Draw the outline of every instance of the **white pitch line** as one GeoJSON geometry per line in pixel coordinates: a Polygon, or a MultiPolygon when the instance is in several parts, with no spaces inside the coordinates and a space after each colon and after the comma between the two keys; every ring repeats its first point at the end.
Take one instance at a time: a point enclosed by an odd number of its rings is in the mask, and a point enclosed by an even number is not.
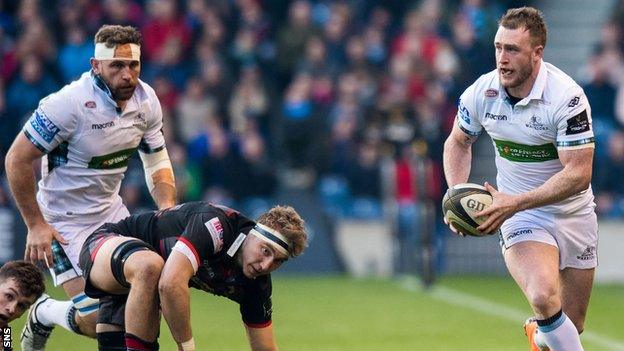
{"type": "MultiPolygon", "coordinates": [[[[515,322],[522,321],[528,317],[526,312],[512,308],[472,295],[442,286],[435,286],[426,294],[432,297],[443,302],[454,305],[471,309],[480,313],[491,315],[508,321],[515,322]]],[[[609,350],[618,351],[624,351],[624,342],[590,331],[586,330],[582,334],[581,339],[609,350]]],[[[423,292],[420,283],[415,279],[401,279],[400,284],[403,289],[416,292],[423,292]]]]}

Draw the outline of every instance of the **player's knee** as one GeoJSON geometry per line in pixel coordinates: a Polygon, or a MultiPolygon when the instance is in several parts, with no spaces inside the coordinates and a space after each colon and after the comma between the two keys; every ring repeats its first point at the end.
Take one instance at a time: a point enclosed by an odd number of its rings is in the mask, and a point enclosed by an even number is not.
{"type": "Polygon", "coordinates": [[[80,331],[76,333],[86,336],[90,338],[96,338],[97,335],[96,330],[96,326],[95,328],[97,318],[97,314],[92,314],[83,317],[79,316],[76,316],[76,324],[80,331]]]}
{"type": "Polygon", "coordinates": [[[156,254],[151,255],[145,255],[146,257],[142,258],[140,264],[136,264],[133,268],[132,276],[130,280],[134,280],[138,283],[139,281],[142,284],[153,286],[155,287],[157,284],[162,270],[164,265],[164,262],[162,258],[156,254]]]}
{"type": "Polygon", "coordinates": [[[543,288],[533,290],[528,292],[527,297],[532,307],[537,311],[541,313],[546,315],[550,314],[552,310],[560,308],[560,301],[559,296],[556,289],[545,287],[541,287],[543,288]]]}

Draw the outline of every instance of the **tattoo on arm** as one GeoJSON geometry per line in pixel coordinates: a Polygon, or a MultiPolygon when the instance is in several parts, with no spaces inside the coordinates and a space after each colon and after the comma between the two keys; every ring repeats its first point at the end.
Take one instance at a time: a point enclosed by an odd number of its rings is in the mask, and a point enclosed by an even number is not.
{"type": "Polygon", "coordinates": [[[464,138],[463,142],[464,144],[469,145],[473,144],[477,139],[477,137],[468,135],[464,135],[463,140],[464,138]]]}

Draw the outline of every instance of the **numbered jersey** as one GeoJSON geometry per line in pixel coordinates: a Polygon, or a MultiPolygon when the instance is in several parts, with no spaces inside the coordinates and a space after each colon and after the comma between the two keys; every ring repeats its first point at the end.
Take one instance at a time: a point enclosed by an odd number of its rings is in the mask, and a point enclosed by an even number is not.
{"type": "Polygon", "coordinates": [[[123,112],[119,110],[108,89],[101,79],[87,71],[77,80],[65,86],[59,91],[44,98],[23,128],[23,132],[38,149],[46,154],[42,161],[42,174],[37,198],[44,215],[49,218],[79,220],[88,220],[91,215],[104,217],[123,204],[118,193],[128,161],[138,148],[147,153],[157,152],[165,147],[162,131],[162,111],[154,90],[141,80],[123,112]]]}
{"type": "MultiPolygon", "coordinates": [[[[497,69],[482,76],[461,95],[459,103],[457,121],[461,130],[470,135],[477,136],[485,129],[492,139],[496,153],[497,181],[500,190],[507,193],[516,194],[534,190],[564,168],[558,157],[558,150],[563,150],[588,147],[594,147],[594,137],[592,128],[591,111],[588,101],[581,87],[562,71],[550,64],[542,61],[539,73],[531,91],[527,97],[512,105],[505,89],[500,84],[497,69]]],[[[562,201],[542,208],[543,210],[554,213],[570,213],[593,210],[593,194],[591,188],[574,195],[562,201]]]]}

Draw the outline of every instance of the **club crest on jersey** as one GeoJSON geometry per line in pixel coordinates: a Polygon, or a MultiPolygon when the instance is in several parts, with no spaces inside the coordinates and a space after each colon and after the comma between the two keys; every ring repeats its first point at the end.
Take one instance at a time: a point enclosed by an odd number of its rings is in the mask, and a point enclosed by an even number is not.
{"type": "Polygon", "coordinates": [[[539,131],[545,131],[549,129],[546,125],[541,122],[541,117],[534,115],[530,118],[530,120],[525,125],[526,127],[539,131]]]}
{"type": "Polygon", "coordinates": [[[204,223],[205,226],[208,230],[212,238],[215,253],[221,251],[223,244],[223,234],[224,232],[223,227],[218,217],[215,217],[204,223]]]}
{"type": "Polygon", "coordinates": [[[85,107],[90,108],[96,108],[96,103],[93,101],[86,101],[84,104],[85,107]]]}
{"type": "Polygon", "coordinates": [[[577,259],[585,261],[587,260],[591,260],[595,258],[595,250],[596,250],[595,246],[587,246],[583,252],[579,255],[578,254],[577,259]]]}
{"type": "Polygon", "coordinates": [[[133,126],[138,128],[143,129],[147,127],[147,122],[145,117],[143,113],[139,113],[138,115],[134,117],[133,126]]]}
{"type": "Polygon", "coordinates": [[[484,93],[485,97],[492,98],[497,97],[498,95],[498,90],[494,89],[487,89],[484,93]]]}

